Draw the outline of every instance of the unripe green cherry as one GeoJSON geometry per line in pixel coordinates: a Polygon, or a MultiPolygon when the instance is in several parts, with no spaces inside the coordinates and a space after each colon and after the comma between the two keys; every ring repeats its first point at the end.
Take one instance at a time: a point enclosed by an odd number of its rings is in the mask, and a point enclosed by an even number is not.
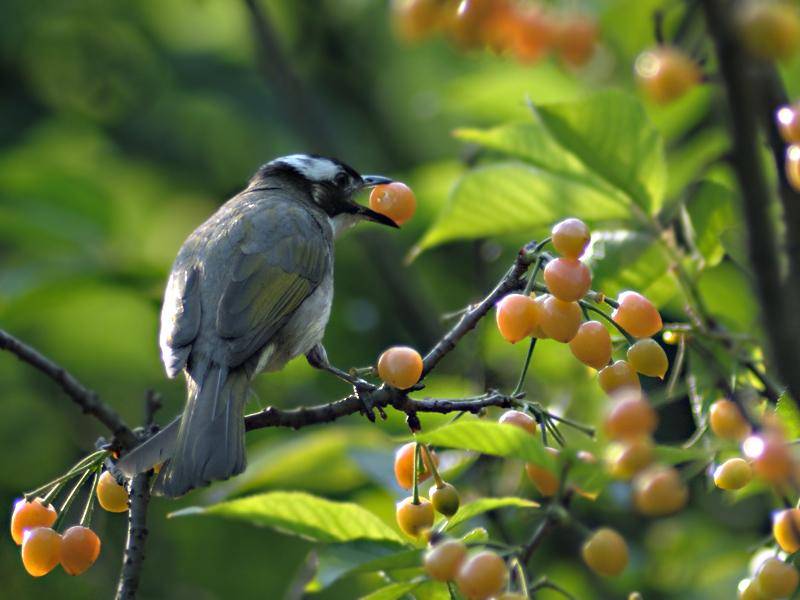
{"type": "Polygon", "coordinates": [[[446,517],[452,517],[458,511],[460,504],[460,498],[457,489],[451,484],[443,481],[441,488],[437,485],[432,486],[429,493],[431,502],[435,510],[446,517]]]}

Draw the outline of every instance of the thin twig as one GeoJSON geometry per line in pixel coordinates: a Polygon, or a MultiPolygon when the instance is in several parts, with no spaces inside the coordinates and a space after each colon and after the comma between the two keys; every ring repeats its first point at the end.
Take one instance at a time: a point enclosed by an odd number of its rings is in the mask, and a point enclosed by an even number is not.
{"type": "Polygon", "coordinates": [[[116,441],[124,448],[132,447],[137,442],[134,434],[116,411],[99,399],[97,393],[85,386],[68,371],[30,346],[0,328],[0,349],[8,351],[35,368],[58,384],[61,388],[85,413],[93,416],[109,429],[116,441]]]}

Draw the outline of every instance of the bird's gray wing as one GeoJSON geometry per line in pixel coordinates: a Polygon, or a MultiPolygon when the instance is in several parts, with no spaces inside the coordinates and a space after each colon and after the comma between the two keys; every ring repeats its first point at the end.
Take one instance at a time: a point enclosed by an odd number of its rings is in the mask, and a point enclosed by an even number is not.
{"type": "Polygon", "coordinates": [[[199,274],[195,265],[181,260],[180,254],[170,275],[165,294],[161,315],[160,344],[162,357],[168,377],[175,377],[185,366],[201,324],[201,301],[199,287],[199,274]]]}
{"type": "Polygon", "coordinates": [[[287,202],[276,202],[243,216],[240,225],[243,229],[228,271],[228,277],[217,306],[216,324],[217,334],[227,341],[228,367],[238,366],[257,354],[321,282],[332,258],[329,238],[310,212],[302,206],[287,202]]]}

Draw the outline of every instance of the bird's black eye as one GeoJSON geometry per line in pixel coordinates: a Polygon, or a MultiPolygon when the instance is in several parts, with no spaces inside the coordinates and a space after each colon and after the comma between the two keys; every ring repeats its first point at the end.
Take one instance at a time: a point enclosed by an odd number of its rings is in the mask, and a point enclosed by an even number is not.
{"type": "Polygon", "coordinates": [[[345,187],[349,182],[349,177],[345,172],[340,172],[334,177],[334,182],[337,187],[345,187]]]}

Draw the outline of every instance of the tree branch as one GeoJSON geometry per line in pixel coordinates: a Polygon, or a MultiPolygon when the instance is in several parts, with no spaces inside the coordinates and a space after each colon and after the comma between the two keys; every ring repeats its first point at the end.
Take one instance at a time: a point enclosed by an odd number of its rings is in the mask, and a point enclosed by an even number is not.
{"type": "Polygon", "coordinates": [[[762,317],[768,337],[771,354],[780,376],[786,383],[794,398],[800,398],[800,371],[795,364],[800,348],[797,341],[798,317],[792,305],[797,300],[784,287],[780,274],[781,257],[776,244],[778,238],[773,217],[775,203],[762,167],[758,120],[757,83],[752,76],[758,67],[740,44],[732,18],[734,12],[732,3],[719,0],[703,0],[707,26],[715,45],[730,110],[730,127],[733,139],[732,165],[741,189],[744,220],[748,230],[747,240],[750,258],[757,283],[756,287],[762,308],[762,317]]]}
{"type": "Polygon", "coordinates": [[[136,598],[145,556],[144,551],[145,543],[149,532],[146,523],[148,506],[150,499],[150,482],[153,471],[149,471],[137,475],[131,480],[128,519],[128,530],[126,543],[123,556],[123,562],[116,595],[116,600],[131,600],[136,598]]]}
{"type": "MultiPolygon", "coordinates": [[[[310,425],[330,422],[342,417],[362,412],[366,403],[379,410],[389,406],[410,415],[420,412],[432,412],[445,413],[461,411],[476,413],[489,406],[511,407],[517,398],[492,391],[482,396],[469,399],[428,399],[416,400],[409,397],[407,392],[383,386],[373,389],[361,390],[361,399],[355,394],[336,401],[315,406],[286,410],[270,407],[245,417],[246,431],[270,427],[290,427],[295,429],[310,425]]],[[[508,293],[521,287],[521,278],[535,259],[532,250],[536,244],[531,243],[520,250],[514,263],[497,285],[481,302],[464,312],[458,322],[436,343],[423,360],[423,378],[449,353],[468,332],[475,328],[479,321],[493,308],[497,301],[508,293]]]]}
{"type": "Polygon", "coordinates": [[[99,399],[97,393],[83,385],[68,371],[36,350],[0,328],[0,349],[5,350],[17,356],[20,360],[29,364],[57,383],[61,388],[82,410],[86,414],[92,415],[110,430],[115,440],[124,448],[130,448],[136,444],[136,437],[117,412],[99,399]]]}

